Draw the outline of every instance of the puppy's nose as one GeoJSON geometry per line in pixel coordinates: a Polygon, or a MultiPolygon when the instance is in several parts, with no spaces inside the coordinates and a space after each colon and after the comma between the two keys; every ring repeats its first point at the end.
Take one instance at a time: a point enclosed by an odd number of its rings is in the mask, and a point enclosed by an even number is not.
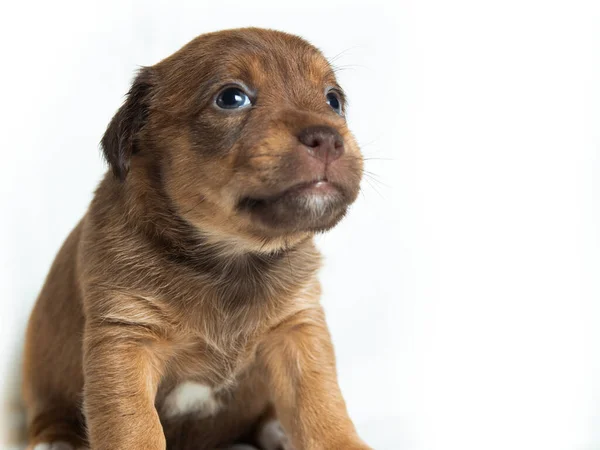
{"type": "Polygon", "coordinates": [[[304,129],[299,133],[298,138],[301,143],[307,148],[308,153],[314,157],[327,163],[338,159],[344,152],[343,137],[334,129],[327,126],[312,126],[304,129]]]}

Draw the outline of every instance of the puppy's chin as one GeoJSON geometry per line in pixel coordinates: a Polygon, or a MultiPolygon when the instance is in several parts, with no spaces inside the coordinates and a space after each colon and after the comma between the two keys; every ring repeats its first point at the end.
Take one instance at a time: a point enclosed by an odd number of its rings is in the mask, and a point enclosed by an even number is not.
{"type": "Polygon", "coordinates": [[[328,230],[334,226],[343,218],[351,201],[348,196],[340,186],[326,181],[318,181],[295,186],[277,195],[257,198],[249,197],[242,198],[238,205],[238,209],[241,214],[247,214],[254,223],[269,234],[281,236],[301,232],[322,232],[328,230]]]}

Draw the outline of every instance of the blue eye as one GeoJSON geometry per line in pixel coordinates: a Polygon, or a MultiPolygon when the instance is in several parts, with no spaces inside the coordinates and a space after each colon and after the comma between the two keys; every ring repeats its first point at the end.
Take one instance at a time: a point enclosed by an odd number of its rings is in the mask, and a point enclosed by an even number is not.
{"type": "Polygon", "coordinates": [[[342,103],[338,94],[334,91],[329,91],[326,96],[327,102],[332,109],[338,114],[342,115],[342,103]]]}
{"type": "Polygon", "coordinates": [[[246,107],[251,105],[251,101],[248,95],[239,88],[235,87],[229,87],[220,92],[216,99],[216,103],[219,108],[226,109],[237,109],[246,107]]]}

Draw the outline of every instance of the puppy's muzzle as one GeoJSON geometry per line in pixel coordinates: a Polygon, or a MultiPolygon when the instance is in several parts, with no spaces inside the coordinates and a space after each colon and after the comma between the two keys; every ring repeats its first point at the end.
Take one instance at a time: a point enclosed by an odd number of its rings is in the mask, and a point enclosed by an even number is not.
{"type": "Polygon", "coordinates": [[[309,155],[327,164],[334,161],[342,156],[344,152],[344,144],[342,136],[333,128],[326,126],[313,126],[303,129],[298,135],[298,139],[309,155]]]}

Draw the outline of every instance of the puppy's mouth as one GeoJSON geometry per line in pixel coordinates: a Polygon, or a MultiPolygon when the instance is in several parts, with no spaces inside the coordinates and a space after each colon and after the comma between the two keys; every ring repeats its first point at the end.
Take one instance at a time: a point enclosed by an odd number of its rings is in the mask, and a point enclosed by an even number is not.
{"type": "Polygon", "coordinates": [[[318,179],[310,182],[297,184],[275,195],[259,197],[248,196],[241,199],[238,205],[239,210],[250,214],[251,218],[257,221],[262,225],[272,229],[285,232],[306,231],[324,231],[334,226],[345,214],[349,202],[344,189],[339,185],[326,179],[318,179]]]}

